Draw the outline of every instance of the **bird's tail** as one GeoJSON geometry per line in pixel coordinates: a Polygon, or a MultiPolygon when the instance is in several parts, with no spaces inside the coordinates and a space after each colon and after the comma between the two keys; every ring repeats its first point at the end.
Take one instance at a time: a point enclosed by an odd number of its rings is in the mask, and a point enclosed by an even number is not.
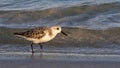
{"type": "Polygon", "coordinates": [[[15,35],[22,35],[22,33],[14,32],[16,33],[12,33],[15,35]]]}
{"type": "Polygon", "coordinates": [[[23,36],[23,32],[20,33],[16,32],[12,34],[19,37],[26,38],[23,36]]]}
{"type": "Polygon", "coordinates": [[[16,33],[12,33],[15,35],[19,35],[19,33],[15,32],[16,33]]]}

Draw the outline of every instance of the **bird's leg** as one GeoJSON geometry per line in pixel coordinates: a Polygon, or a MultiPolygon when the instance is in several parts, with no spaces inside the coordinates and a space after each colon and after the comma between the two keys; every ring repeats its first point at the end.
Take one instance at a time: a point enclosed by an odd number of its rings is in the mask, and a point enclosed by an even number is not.
{"type": "Polygon", "coordinates": [[[34,53],[33,48],[33,43],[31,43],[31,47],[32,53],[34,53]]]}
{"type": "Polygon", "coordinates": [[[39,43],[40,47],[40,49],[43,49],[43,47],[41,43],[39,43]]]}

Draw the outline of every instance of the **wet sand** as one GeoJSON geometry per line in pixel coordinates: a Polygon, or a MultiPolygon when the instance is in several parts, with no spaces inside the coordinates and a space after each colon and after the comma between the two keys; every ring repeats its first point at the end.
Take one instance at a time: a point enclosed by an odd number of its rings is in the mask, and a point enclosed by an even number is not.
{"type": "Polygon", "coordinates": [[[98,62],[91,61],[87,62],[89,61],[83,61],[75,62],[61,61],[56,61],[42,60],[7,60],[3,61],[4,60],[0,61],[0,67],[3,68],[119,68],[120,66],[120,62],[103,62],[105,61],[101,62],[97,61],[98,62]]]}
{"type": "Polygon", "coordinates": [[[6,52],[4,53],[0,53],[0,68],[119,68],[120,66],[120,56],[118,55],[93,55],[95,54],[91,55],[80,54],[70,53],[49,53],[41,52],[32,54],[29,52],[6,52]]]}
{"type": "MultiPolygon", "coordinates": [[[[27,58],[23,53],[22,56],[17,54],[15,58],[15,54],[11,54],[11,56],[4,57],[4,59],[1,59],[0,57],[0,68],[119,68],[120,66],[120,61],[114,61],[108,60],[110,61],[106,60],[82,60],[81,58],[81,61],[78,57],[78,60],[74,60],[75,56],[74,56],[73,60],[71,57],[71,59],[69,57],[65,57],[70,59],[70,60],[66,60],[65,58],[61,59],[59,59],[59,56],[57,59],[51,58],[53,59],[48,58],[50,57],[50,55],[46,55],[40,56],[39,57],[35,55],[36,56],[32,55],[28,55],[27,58]],[[12,58],[7,58],[7,57],[11,57],[12,58]]],[[[56,56],[57,58],[57,55],[52,56],[54,55],[51,56],[54,57],[56,56]]],[[[62,57],[64,56],[63,54],[62,57]]]]}

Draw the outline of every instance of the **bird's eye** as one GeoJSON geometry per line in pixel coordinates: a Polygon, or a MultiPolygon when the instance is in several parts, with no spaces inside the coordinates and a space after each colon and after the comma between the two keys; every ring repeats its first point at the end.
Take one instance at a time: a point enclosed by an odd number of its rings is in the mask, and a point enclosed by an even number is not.
{"type": "Polygon", "coordinates": [[[56,29],[59,30],[59,28],[56,29]]]}

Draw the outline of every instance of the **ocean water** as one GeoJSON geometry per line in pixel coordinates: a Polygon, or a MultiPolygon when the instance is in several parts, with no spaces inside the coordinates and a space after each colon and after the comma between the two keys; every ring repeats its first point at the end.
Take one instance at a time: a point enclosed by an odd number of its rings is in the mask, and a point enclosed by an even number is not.
{"type": "Polygon", "coordinates": [[[29,1],[23,0],[18,1],[14,0],[1,0],[0,3],[0,8],[1,6],[0,10],[41,10],[57,7],[57,8],[60,7],[69,7],[73,6],[82,5],[87,4],[85,5],[90,4],[100,4],[107,3],[116,2],[120,2],[120,0],[113,0],[115,1],[111,0],[99,0],[101,1],[93,0],[27,0],[29,1]]]}
{"type": "Polygon", "coordinates": [[[64,27],[77,27],[81,28],[96,29],[103,29],[115,27],[120,27],[120,12],[119,14],[120,8],[120,0],[99,0],[101,1],[95,0],[59,0],[28,0],[30,1],[22,0],[17,1],[15,0],[0,0],[0,27],[6,27],[15,28],[17,27],[22,28],[26,28],[42,26],[60,25],[64,27]]]}
{"type": "MultiPolygon", "coordinates": [[[[65,49],[63,44],[62,47],[45,47],[45,49],[43,53],[50,56],[52,54],[51,58],[53,59],[54,55],[58,54],[57,55],[59,58],[59,54],[65,56],[64,59],[67,55],[67,58],[71,57],[75,59],[75,60],[80,59],[95,59],[95,58],[104,60],[108,58],[108,60],[112,59],[113,60],[119,61],[120,57],[120,38],[119,34],[120,20],[120,0],[0,0],[0,28],[4,27],[15,28],[32,28],[42,26],[46,26],[59,25],[63,27],[68,27],[77,28],[77,30],[69,28],[66,30],[69,35],[70,32],[70,34],[69,38],[66,38],[59,40],[56,41],[60,41],[62,42],[67,41],[66,45],[65,49]],[[71,45],[67,43],[70,43],[71,41],[71,45]],[[65,40],[63,41],[61,41],[61,40],[65,40]]],[[[23,44],[5,44],[1,43],[0,46],[0,52],[1,58],[6,59],[5,54],[7,58],[12,56],[12,54],[17,54],[17,56],[25,54],[30,54],[30,49],[28,45],[24,44],[26,46],[20,46],[23,44]]],[[[36,50],[38,54],[39,49],[37,47],[36,50]]],[[[2,29],[0,31],[1,35],[5,32],[2,33],[2,29]]],[[[1,40],[5,37],[0,36],[1,40]]],[[[8,30],[10,29],[6,29],[4,30],[8,30]]],[[[8,38],[7,34],[6,35],[8,38]]],[[[13,41],[15,40],[14,38],[13,41]]]]}

